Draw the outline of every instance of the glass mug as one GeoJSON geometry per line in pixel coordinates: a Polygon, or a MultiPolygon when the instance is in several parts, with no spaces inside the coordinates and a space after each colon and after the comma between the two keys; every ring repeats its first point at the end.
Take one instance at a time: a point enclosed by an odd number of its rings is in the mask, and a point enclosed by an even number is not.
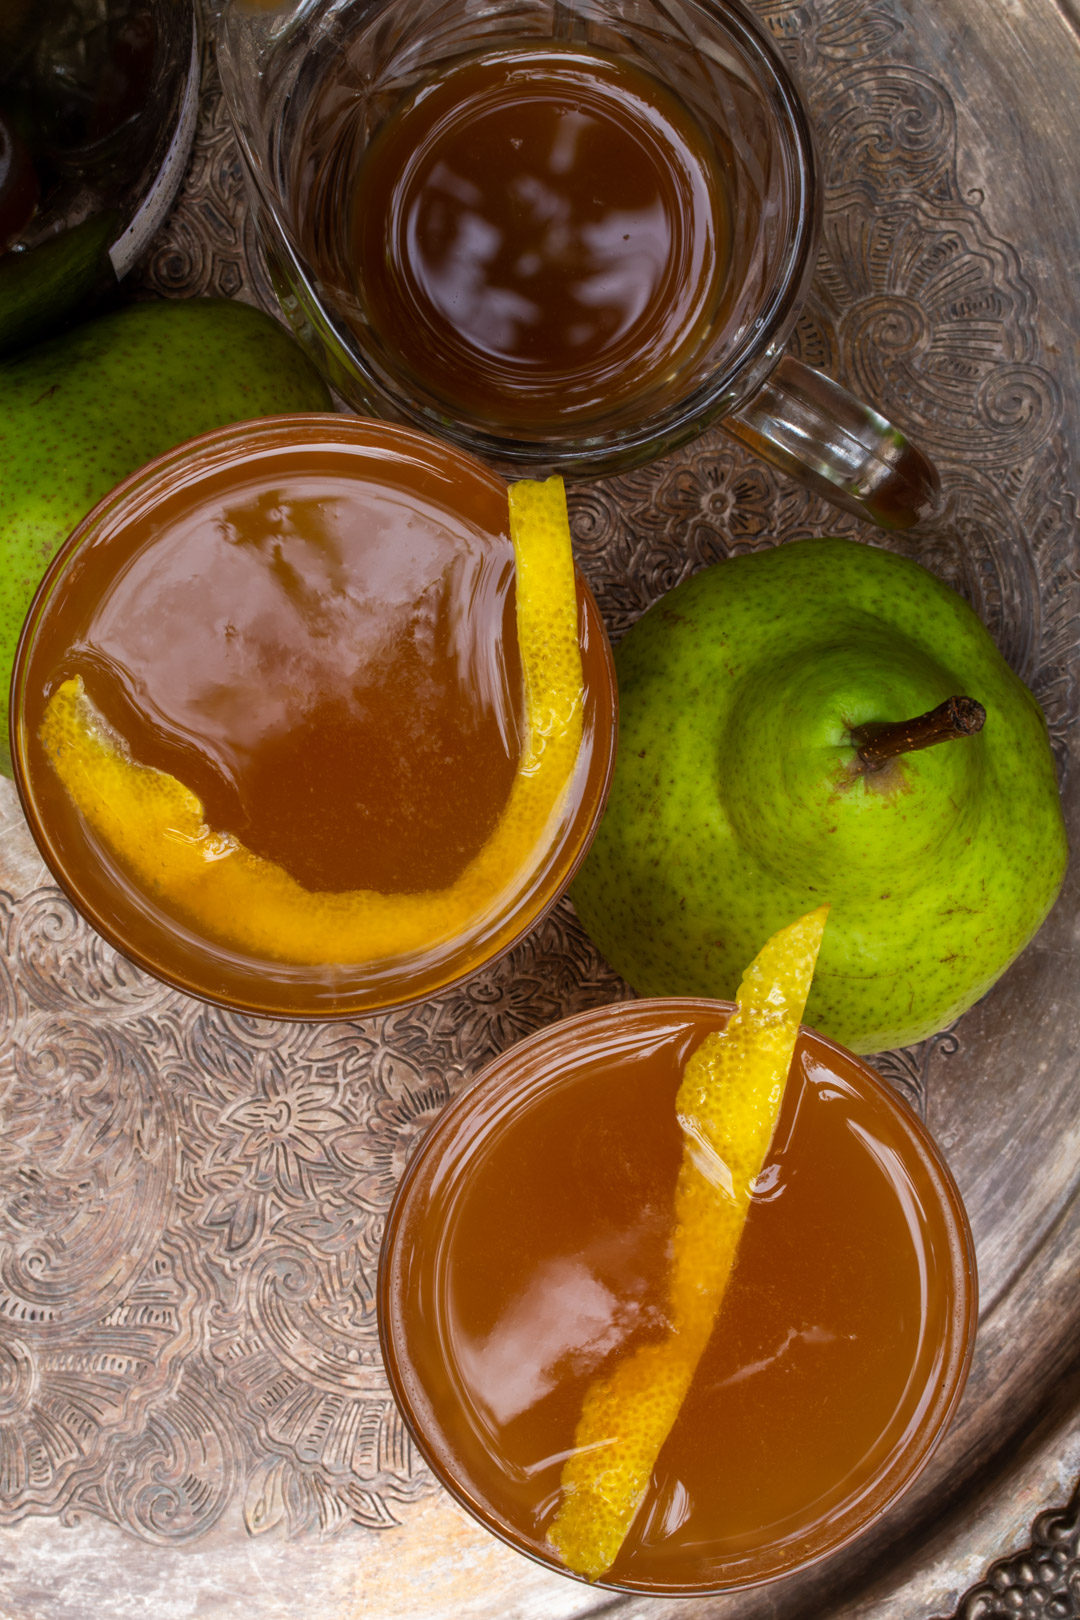
{"type": "Polygon", "coordinates": [[[224,93],[246,163],[259,240],[283,311],[343,398],[357,409],[413,422],[505,469],[588,478],[624,470],[671,450],[714,423],[839,506],[887,527],[907,527],[930,514],[939,492],[936,470],[894,427],[831,380],[784,353],[814,271],[821,200],[808,114],[782,60],[756,21],[734,0],[401,0],[226,0],[218,31],[224,93]],[[514,167],[511,149],[522,145],[512,117],[525,119],[527,160],[514,167]],[[605,197],[585,196],[603,159],[605,197]],[[565,324],[553,337],[534,311],[565,324]],[[581,161],[565,154],[576,129],[581,161]]]}

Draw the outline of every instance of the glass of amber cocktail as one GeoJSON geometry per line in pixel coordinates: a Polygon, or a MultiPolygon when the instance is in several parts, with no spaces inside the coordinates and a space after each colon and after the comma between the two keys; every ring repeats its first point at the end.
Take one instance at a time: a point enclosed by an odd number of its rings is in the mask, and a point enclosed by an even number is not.
{"type": "MultiPolygon", "coordinates": [[[[976,1323],[976,1277],[969,1225],[956,1187],[921,1122],[861,1060],[811,1031],[801,1031],[770,1153],[755,1186],[735,1263],[714,1327],[628,1535],[601,1585],[672,1596],[751,1586],[801,1569],[847,1544],[894,1502],[922,1469],[956,1406],[966,1377],[976,1323]]],[[[406,1171],[387,1221],[379,1286],[380,1333],[392,1388],[417,1443],[439,1479],[474,1516],[516,1548],[560,1570],[564,1567],[548,1541],[586,1392],[633,1354],[669,1333],[665,1286],[672,1253],[672,1208],[683,1145],[674,1102],[684,1064],[706,1034],[724,1026],[732,1008],[724,1003],[675,999],[613,1005],[557,1023],[498,1058],[437,1123],[406,1171]]]]}
{"type": "Polygon", "coordinates": [[[583,854],[606,793],[614,751],[615,695],[607,638],[589,591],[566,563],[562,621],[566,675],[554,674],[546,604],[535,601],[524,641],[506,483],[469,456],[411,430],[344,417],[311,415],[240,424],[189,442],[123,482],[75,531],[44,578],[23,630],[13,682],[12,749],[25,815],[50,869],[84,916],[131,960],[187,992],[256,1014],[333,1018],[412,1000],[451,983],[510,946],[561,893],[583,854]]]}

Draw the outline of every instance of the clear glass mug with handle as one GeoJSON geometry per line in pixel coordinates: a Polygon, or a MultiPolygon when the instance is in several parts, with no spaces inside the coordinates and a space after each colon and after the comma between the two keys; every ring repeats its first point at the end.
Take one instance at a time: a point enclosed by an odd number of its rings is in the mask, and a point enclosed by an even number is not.
{"type": "MultiPolygon", "coordinates": [[[[425,0],[224,0],[218,19],[219,57],[225,96],[246,164],[259,242],[284,313],[342,397],[355,408],[422,426],[509,472],[588,478],[622,471],[668,452],[714,423],[836,504],[886,527],[909,527],[934,510],[939,486],[936,470],[897,428],[830,379],[785,352],[815,267],[821,203],[811,128],[801,97],[772,41],[736,0],[425,0]],[[689,122],[723,192],[724,253],[694,315],[693,333],[633,388],[576,392],[573,371],[547,375],[551,410],[518,411],[493,396],[477,402],[461,384],[472,362],[469,333],[453,332],[444,346],[427,310],[404,308],[397,338],[384,325],[371,269],[398,230],[407,255],[417,243],[417,199],[392,198],[385,223],[371,224],[363,176],[388,128],[440,89],[444,104],[467,64],[517,51],[535,80],[528,53],[546,52],[558,71],[569,61],[614,63],[615,89],[606,109],[577,102],[575,117],[618,117],[646,76],[658,94],[645,122],[662,106],[689,122]],[[355,250],[360,232],[378,235],[367,266],[355,250]]],[[[484,188],[488,147],[467,185],[484,188]]],[[[491,231],[491,221],[469,215],[463,230],[491,231]]],[[[650,290],[678,286],[669,265],[650,290]]],[[[514,356],[498,356],[504,378],[515,374],[514,356]]],[[[528,363],[522,363],[518,401],[529,391],[528,363]]],[[[453,297],[436,312],[454,322],[453,297]]],[[[609,244],[615,211],[599,226],[609,244]]],[[[578,221],[579,255],[591,227],[578,221]]],[[[443,162],[437,145],[424,161],[443,162]]]]}

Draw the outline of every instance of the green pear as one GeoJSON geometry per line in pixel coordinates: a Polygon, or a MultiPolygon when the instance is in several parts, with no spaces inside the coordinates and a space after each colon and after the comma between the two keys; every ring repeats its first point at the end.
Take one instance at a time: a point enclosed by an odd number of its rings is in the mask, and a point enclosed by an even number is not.
{"type": "Polygon", "coordinates": [[[1031,938],[1051,907],[1064,875],[1068,847],[1043,713],[964,600],[920,566],[895,554],[836,537],[791,543],[717,564],[668,593],[633,627],[616,652],[620,709],[619,757],[605,817],[571,893],[584,925],[603,954],[640,994],[734,997],[743,966],[778,928],[826,900],[831,908],[805,1021],[859,1053],[909,1044],[946,1027],[988,989],[1031,938]],[[963,712],[983,729],[926,745],[942,717],[906,732],[890,723],[914,720],[956,696],[977,701],[963,712]]]}
{"type": "Polygon", "coordinates": [[[198,434],[232,422],[278,413],[329,409],[330,395],[313,366],[281,325],[253,307],[227,300],[170,300],[132,304],[25,351],[0,366],[0,770],[10,775],[7,716],[11,670],[20,627],[37,585],[55,551],[79,521],[117,483],[156,456],[198,434]]]}

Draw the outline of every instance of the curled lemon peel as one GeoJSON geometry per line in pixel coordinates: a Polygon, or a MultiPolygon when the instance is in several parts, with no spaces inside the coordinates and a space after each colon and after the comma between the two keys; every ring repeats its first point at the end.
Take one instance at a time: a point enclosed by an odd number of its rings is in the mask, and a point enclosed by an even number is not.
{"type": "Polygon", "coordinates": [[[568,1568],[593,1580],[611,1567],[645,1498],[656,1460],[676,1419],[718,1315],[748,1212],[754,1180],[760,1174],[774,1131],[829,908],[824,905],[774,934],[747,969],[739,987],[736,1010],[724,1030],[707,1036],[687,1061],[676,1098],[676,1111],[683,1134],[683,1152],[675,1194],[674,1227],[667,1305],[670,1328],[664,1339],[640,1347],[588,1386],[575,1433],[574,1448],[562,1471],[560,1504],[548,1532],[548,1541],[568,1568]]]}
{"type": "Polygon", "coordinates": [[[403,894],[372,891],[314,892],[301,887],[282,867],[252,853],[236,839],[207,826],[200,798],[173,776],[135,761],[125,743],[95,710],[77,676],[62,683],[49,699],[40,731],[42,745],[74,804],[97,837],[117,855],[143,890],[218,941],[256,956],[302,964],[360,963],[413,953],[464,933],[493,911],[542,852],[577,762],[583,730],[583,682],[571,542],[562,480],[553,478],[540,483],[528,481],[510,486],[510,528],[516,567],[516,623],[525,690],[525,741],[507,801],[488,841],[452,884],[440,890],[403,894]]]}

